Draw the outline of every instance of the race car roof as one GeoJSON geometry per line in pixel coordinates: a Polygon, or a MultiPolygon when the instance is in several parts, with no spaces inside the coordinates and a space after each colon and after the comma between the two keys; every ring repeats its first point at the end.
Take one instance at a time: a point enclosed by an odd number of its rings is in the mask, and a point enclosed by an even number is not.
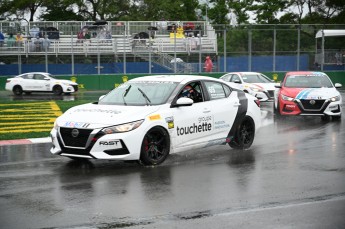
{"type": "Polygon", "coordinates": [[[286,76],[295,75],[293,76],[304,75],[324,75],[326,74],[322,72],[312,71],[291,71],[293,72],[288,72],[287,71],[286,76]]]}

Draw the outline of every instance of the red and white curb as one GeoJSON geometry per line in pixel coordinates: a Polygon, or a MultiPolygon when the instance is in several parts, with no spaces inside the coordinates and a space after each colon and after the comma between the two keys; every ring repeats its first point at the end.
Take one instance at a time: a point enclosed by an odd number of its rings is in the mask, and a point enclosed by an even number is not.
{"type": "Polygon", "coordinates": [[[47,143],[51,142],[51,138],[50,137],[47,137],[43,138],[39,138],[27,139],[9,140],[0,140],[0,146],[11,145],[15,145],[32,144],[43,143],[47,143]]]}

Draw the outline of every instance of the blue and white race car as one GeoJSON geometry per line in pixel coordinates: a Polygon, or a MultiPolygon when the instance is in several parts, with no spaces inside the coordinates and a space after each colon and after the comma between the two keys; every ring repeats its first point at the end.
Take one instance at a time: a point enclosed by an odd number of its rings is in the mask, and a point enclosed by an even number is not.
{"type": "Polygon", "coordinates": [[[170,153],[178,152],[215,145],[229,144],[232,148],[246,149],[250,147],[254,140],[255,133],[261,125],[260,103],[258,99],[242,91],[232,88],[221,80],[203,76],[177,75],[159,75],[142,77],[133,79],[116,88],[101,98],[98,102],[77,106],[70,109],[57,119],[51,133],[52,143],[51,154],[74,158],[100,159],[117,160],[136,160],[145,165],[154,165],[162,163],[170,153]]]}

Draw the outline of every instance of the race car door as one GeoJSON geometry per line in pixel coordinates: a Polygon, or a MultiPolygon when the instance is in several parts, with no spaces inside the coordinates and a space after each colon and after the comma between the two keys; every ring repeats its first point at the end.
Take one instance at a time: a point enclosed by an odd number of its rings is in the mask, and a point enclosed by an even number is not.
{"type": "Polygon", "coordinates": [[[29,91],[48,91],[49,89],[49,81],[45,80],[44,81],[45,76],[41,74],[37,73],[30,73],[28,74],[27,75],[27,80],[26,78],[23,85],[23,89],[29,91]]]}
{"type": "MultiPolygon", "coordinates": [[[[195,101],[191,106],[181,106],[172,108],[173,117],[174,123],[174,127],[172,135],[172,140],[176,149],[181,148],[192,148],[205,142],[209,139],[211,134],[212,128],[212,115],[209,103],[205,102],[204,95],[200,81],[199,81],[188,84],[184,88],[191,85],[192,89],[192,97],[189,97],[195,101]]],[[[182,95],[183,89],[178,96],[179,97],[182,95]]]]}
{"type": "Polygon", "coordinates": [[[225,142],[227,136],[234,122],[238,109],[240,105],[238,97],[236,92],[232,92],[231,88],[226,85],[225,84],[213,81],[206,81],[204,85],[206,89],[205,90],[207,93],[208,101],[212,116],[213,123],[212,124],[212,139],[209,140],[208,144],[217,144],[221,142],[225,142]]]}

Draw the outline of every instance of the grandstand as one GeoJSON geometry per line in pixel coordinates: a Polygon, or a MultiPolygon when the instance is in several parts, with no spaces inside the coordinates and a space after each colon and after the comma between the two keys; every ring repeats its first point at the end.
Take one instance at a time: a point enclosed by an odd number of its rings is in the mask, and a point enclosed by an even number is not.
{"type": "MultiPolygon", "coordinates": [[[[27,58],[31,58],[35,56],[54,56],[58,57],[69,55],[80,56],[99,55],[113,55],[131,57],[145,61],[150,61],[167,68],[171,68],[171,64],[176,57],[176,54],[205,53],[217,53],[217,41],[216,34],[212,26],[208,23],[204,21],[182,22],[166,22],[167,27],[163,26],[163,23],[158,21],[112,21],[100,23],[99,22],[65,21],[52,21],[28,22],[24,24],[20,21],[14,22],[0,21],[0,29],[5,35],[21,33],[24,39],[21,45],[10,45],[5,41],[0,48],[0,56],[15,56],[19,55],[27,58]],[[80,39],[77,34],[82,32],[84,27],[92,33],[89,39],[80,39]],[[49,45],[42,46],[45,34],[49,37],[53,33],[57,33],[49,39],[49,45]],[[32,32],[33,28],[39,28],[40,32],[40,38],[35,36],[39,33],[37,32],[33,36],[32,32]],[[182,32],[175,29],[171,29],[171,26],[177,27],[181,25],[182,32]],[[50,28],[55,28],[55,32],[46,32],[50,28]],[[104,36],[107,32],[112,36],[109,37],[104,36]],[[138,34],[144,34],[145,36],[138,36],[138,34]]],[[[191,72],[190,66],[185,63],[178,63],[181,72],[191,72]]]]}

